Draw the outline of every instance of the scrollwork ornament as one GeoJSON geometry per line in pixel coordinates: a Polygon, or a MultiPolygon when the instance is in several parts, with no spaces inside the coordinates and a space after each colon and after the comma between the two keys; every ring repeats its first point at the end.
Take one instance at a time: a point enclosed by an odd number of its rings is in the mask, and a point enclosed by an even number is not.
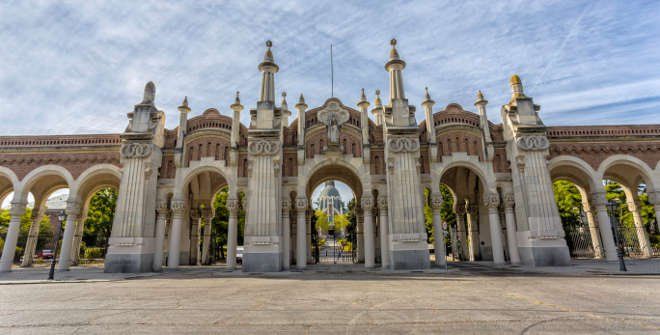
{"type": "Polygon", "coordinates": [[[144,158],[149,156],[152,152],[152,147],[150,143],[128,143],[123,145],[121,149],[122,157],[125,158],[144,158]]]}
{"type": "Polygon", "coordinates": [[[280,148],[280,144],[278,141],[262,140],[259,140],[248,143],[248,153],[255,156],[264,155],[273,155],[279,152],[280,148]]]}
{"type": "Polygon", "coordinates": [[[390,151],[395,153],[402,152],[402,153],[407,152],[415,152],[420,148],[419,140],[415,138],[396,137],[388,140],[388,146],[390,151]]]}
{"type": "Polygon", "coordinates": [[[379,196],[378,201],[378,207],[382,210],[387,210],[388,206],[388,198],[385,196],[379,196]]]}
{"type": "Polygon", "coordinates": [[[521,136],[516,139],[516,143],[519,148],[525,150],[544,150],[548,149],[550,144],[546,136],[542,135],[529,135],[527,136],[521,136]]]}
{"type": "Polygon", "coordinates": [[[183,213],[185,210],[185,202],[182,200],[172,200],[170,205],[172,206],[170,207],[173,213],[183,214],[183,213]]]}

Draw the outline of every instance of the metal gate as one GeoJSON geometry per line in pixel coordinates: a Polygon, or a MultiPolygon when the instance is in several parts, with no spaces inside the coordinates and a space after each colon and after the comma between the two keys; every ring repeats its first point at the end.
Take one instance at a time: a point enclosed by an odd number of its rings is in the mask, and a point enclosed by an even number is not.
{"type": "MultiPolygon", "coordinates": [[[[350,230],[344,233],[341,233],[331,229],[325,237],[325,242],[317,248],[316,262],[320,264],[353,264],[357,263],[356,243],[357,241],[355,234],[350,232],[350,230]]],[[[318,246],[318,242],[314,244],[318,246]]]]}
{"type": "MultiPolygon", "coordinates": [[[[593,258],[596,256],[593,243],[591,231],[582,211],[580,211],[580,217],[576,223],[568,224],[564,224],[565,237],[569,250],[571,258],[593,258]]],[[[595,238],[600,238],[599,236],[595,236],[595,238]]]]}

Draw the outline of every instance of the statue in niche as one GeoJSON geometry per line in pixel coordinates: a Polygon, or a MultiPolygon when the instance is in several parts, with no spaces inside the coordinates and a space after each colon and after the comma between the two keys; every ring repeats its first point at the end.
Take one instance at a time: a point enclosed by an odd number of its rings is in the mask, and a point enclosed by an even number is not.
{"type": "Polygon", "coordinates": [[[344,123],[349,120],[349,114],[347,110],[341,109],[336,103],[332,103],[325,109],[324,109],[318,113],[318,117],[319,121],[326,125],[328,138],[329,143],[334,144],[339,144],[340,130],[340,126],[344,123]]]}

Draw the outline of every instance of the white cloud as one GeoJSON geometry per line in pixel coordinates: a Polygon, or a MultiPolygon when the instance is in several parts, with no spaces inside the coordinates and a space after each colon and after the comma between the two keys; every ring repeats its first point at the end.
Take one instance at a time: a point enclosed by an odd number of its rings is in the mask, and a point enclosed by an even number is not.
{"type": "Polygon", "coordinates": [[[0,134],[119,132],[126,126],[126,114],[140,98],[143,84],[152,79],[157,85],[157,105],[168,113],[168,127],[175,127],[176,109],[185,94],[189,97],[195,115],[212,106],[227,114],[236,90],[240,90],[245,107],[255,106],[260,78],[256,67],[264,53],[263,41],[273,39],[275,57],[281,69],[277,76],[277,91],[287,90],[292,98],[303,92],[310,106],[320,105],[329,95],[329,43],[335,44],[335,94],[351,107],[357,101],[360,88],[364,87],[372,100],[374,90],[379,87],[387,98],[387,75],[384,69],[391,37],[398,37],[400,53],[408,63],[404,77],[410,103],[420,105],[424,86],[430,86],[438,110],[452,101],[472,110],[476,90],[481,89],[490,101],[489,117],[499,122],[499,106],[509,100],[507,78],[514,73],[521,74],[529,95],[536,97],[546,124],[590,124],[648,122],[648,115],[658,114],[659,104],[650,98],[658,95],[660,56],[660,2],[599,2],[597,6],[589,2],[516,1],[506,2],[383,1],[365,2],[300,1],[274,2],[245,1],[227,2],[206,1],[190,3],[162,1],[128,2],[38,2],[16,1],[1,3],[0,40],[4,41],[0,53],[0,134]],[[572,116],[576,110],[589,110],[576,118],[572,116]]]}

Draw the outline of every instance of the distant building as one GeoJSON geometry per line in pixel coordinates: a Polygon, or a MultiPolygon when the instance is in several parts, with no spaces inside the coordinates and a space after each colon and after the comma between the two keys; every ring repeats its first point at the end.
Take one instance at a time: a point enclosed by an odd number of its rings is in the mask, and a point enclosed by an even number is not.
{"type": "Polygon", "coordinates": [[[340,194],[336,188],[334,181],[326,181],[324,188],[321,192],[317,202],[318,209],[322,210],[328,217],[329,222],[334,222],[334,216],[338,214],[344,214],[345,210],[345,204],[342,199],[340,194]]]}

